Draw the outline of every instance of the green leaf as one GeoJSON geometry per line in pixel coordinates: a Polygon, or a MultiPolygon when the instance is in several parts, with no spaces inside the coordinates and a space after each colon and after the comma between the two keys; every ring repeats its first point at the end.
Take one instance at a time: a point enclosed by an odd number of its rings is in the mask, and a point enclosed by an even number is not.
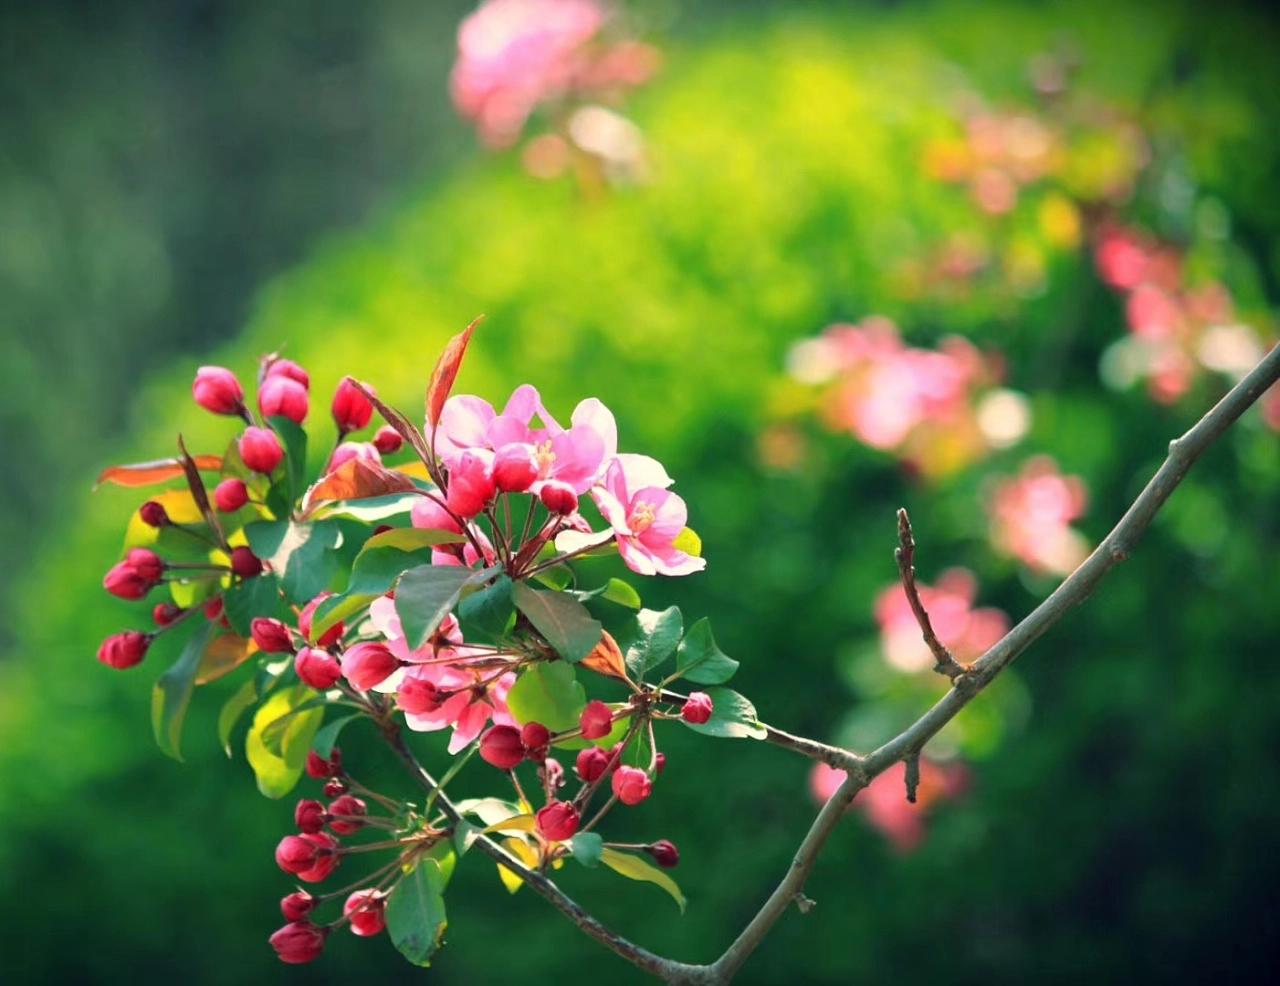
{"type": "Polygon", "coordinates": [[[256,577],[242,580],[230,587],[224,595],[225,613],[232,629],[241,636],[249,637],[252,620],[257,617],[270,617],[292,623],[288,610],[281,598],[279,581],[274,575],[265,572],[256,577]]]}
{"type": "Polygon", "coordinates": [[[301,776],[311,745],[324,717],[324,706],[319,705],[295,712],[300,707],[314,701],[318,696],[315,691],[300,684],[273,694],[256,712],[246,739],[246,756],[255,774],[260,792],[270,798],[281,798],[291,791],[301,776]],[[283,729],[277,726],[281,737],[273,750],[265,741],[264,734],[286,714],[289,718],[283,729]]]}
{"type": "Polygon", "coordinates": [[[404,572],[396,585],[395,608],[401,622],[407,645],[413,650],[422,647],[458,602],[464,588],[476,573],[459,566],[443,566],[423,565],[404,572]]]}
{"type": "Polygon", "coordinates": [[[591,591],[572,593],[573,596],[583,602],[598,598],[604,599],[629,609],[639,610],[642,605],[642,600],[637,591],[628,583],[621,579],[615,577],[610,579],[605,584],[591,591]]]}
{"type": "Polygon", "coordinates": [[[702,542],[700,537],[692,528],[686,527],[672,540],[672,547],[694,557],[702,557],[702,542]]]}
{"type": "Polygon", "coordinates": [[[219,578],[199,578],[197,579],[176,579],[169,583],[170,594],[175,604],[184,609],[201,604],[215,595],[223,588],[223,580],[219,578]]]}
{"type": "Polygon", "coordinates": [[[508,708],[515,720],[522,725],[532,721],[540,722],[552,732],[559,732],[575,728],[586,702],[586,694],[583,685],[577,681],[574,667],[562,661],[538,663],[523,671],[507,695],[508,708]]]}
{"type": "Polygon", "coordinates": [[[244,530],[253,553],[269,564],[276,574],[285,593],[295,603],[304,604],[328,586],[338,569],[338,560],[334,552],[341,539],[340,529],[334,520],[305,523],[283,520],[249,524],[244,530]]]}
{"type": "MultiPolygon", "coordinates": [[[[316,512],[322,517],[342,516],[369,523],[382,521],[409,513],[413,505],[419,498],[417,494],[411,493],[396,493],[359,500],[345,500],[326,503],[316,512]]],[[[460,540],[464,540],[461,535],[452,535],[460,540]]]]}
{"type": "Polygon", "coordinates": [[[619,640],[628,670],[638,677],[664,662],[677,648],[683,631],[683,621],[681,612],[678,607],[673,606],[661,611],[641,609],[623,630],[619,640]]]}
{"type": "Polygon", "coordinates": [[[601,640],[603,629],[602,624],[595,620],[581,603],[565,593],[535,590],[522,583],[513,585],[513,597],[516,607],[522,612],[556,652],[572,663],[577,663],[587,656],[601,640]]]}
{"type": "Polygon", "coordinates": [[[460,601],[457,614],[465,636],[471,640],[471,630],[478,630],[482,636],[494,641],[506,635],[514,612],[512,580],[503,573],[493,584],[473,593],[460,601]]]}
{"type": "Polygon", "coordinates": [[[305,479],[306,469],[307,435],[303,428],[292,420],[282,416],[273,416],[266,421],[281,439],[286,454],[287,464],[287,477],[290,499],[295,500],[303,493],[306,487],[305,479]]]}
{"type": "Polygon", "coordinates": [[[448,925],[443,895],[448,879],[440,860],[428,856],[421,859],[412,871],[401,878],[387,900],[385,915],[387,930],[392,943],[409,962],[425,968],[442,943],[448,925]]]}
{"type": "Polygon", "coordinates": [[[629,879],[654,883],[670,894],[677,904],[682,914],[686,906],[686,900],[679,887],[665,872],[638,856],[608,848],[602,848],[600,859],[605,865],[629,879]]]}
{"type": "Polygon", "coordinates": [[[258,695],[255,677],[251,677],[242,683],[235,693],[225,702],[219,714],[217,726],[218,737],[227,757],[232,758],[231,733],[244,712],[257,701],[258,695]]]}
{"type": "Polygon", "coordinates": [[[153,730],[157,744],[166,755],[181,761],[180,742],[184,720],[195,685],[195,679],[206,648],[212,635],[214,624],[202,620],[200,625],[188,639],[174,664],[162,674],[153,688],[151,708],[153,730]]]}
{"type": "Polygon", "coordinates": [[[319,756],[326,759],[330,756],[342,729],[354,720],[361,718],[361,713],[356,713],[339,718],[328,723],[316,733],[310,748],[319,756]]]}
{"type": "Polygon", "coordinates": [[[721,652],[716,644],[708,620],[704,618],[696,622],[685,636],[677,651],[677,668],[681,676],[692,682],[707,684],[719,684],[731,679],[740,663],[721,652]]]}
{"type": "Polygon", "coordinates": [[[573,858],[585,866],[593,869],[599,865],[604,848],[602,837],[596,832],[579,832],[570,839],[567,844],[573,858]]]}
{"type": "Polygon", "coordinates": [[[725,738],[745,738],[764,739],[768,732],[758,721],[755,708],[751,702],[739,693],[726,688],[711,688],[706,691],[713,703],[712,717],[704,724],[683,723],[689,728],[706,735],[725,738]]]}

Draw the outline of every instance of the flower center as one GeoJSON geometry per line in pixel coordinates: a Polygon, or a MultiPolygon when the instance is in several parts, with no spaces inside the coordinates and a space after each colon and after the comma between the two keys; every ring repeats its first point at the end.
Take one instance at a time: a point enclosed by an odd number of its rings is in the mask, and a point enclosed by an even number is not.
{"type": "Polygon", "coordinates": [[[632,506],[627,522],[634,534],[638,535],[644,533],[655,521],[655,509],[652,503],[645,501],[638,501],[632,506]]]}
{"type": "Polygon", "coordinates": [[[557,457],[552,450],[552,444],[551,440],[546,440],[537,446],[535,453],[535,461],[537,465],[540,477],[545,478],[549,473],[551,468],[557,457]]]}

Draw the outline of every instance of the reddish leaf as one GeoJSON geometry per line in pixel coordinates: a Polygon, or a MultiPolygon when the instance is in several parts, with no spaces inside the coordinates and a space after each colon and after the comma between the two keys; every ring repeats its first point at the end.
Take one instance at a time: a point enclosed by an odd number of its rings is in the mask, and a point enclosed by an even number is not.
{"type": "Polygon", "coordinates": [[[353,381],[354,385],[373,405],[379,413],[402,437],[415,451],[425,463],[429,458],[429,451],[422,433],[400,412],[381,401],[373,392],[358,381],[353,381]]]}
{"type": "MultiPolygon", "coordinates": [[[[158,484],[183,476],[185,472],[181,458],[171,458],[124,465],[112,466],[103,470],[95,484],[95,488],[106,482],[125,487],[140,487],[158,484]]],[[[222,457],[215,455],[197,455],[193,460],[197,469],[201,471],[216,472],[221,470],[223,463],[222,457]]]]}
{"type": "Polygon", "coordinates": [[[226,543],[221,527],[214,513],[196,461],[191,457],[186,448],[183,437],[179,434],[178,443],[180,454],[179,461],[185,474],[191,494],[208,524],[222,544],[226,543]]]}
{"type": "Polygon", "coordinates": [[[616,641],[607,631],[603,631],[601,640],[591,652],[581,662],[583,666],[599,674],[620,679],[626,682],[630,680],[627,674],[623,655],[616,641]]]}
{"type": "Polygon", "coordinates": [[[452,389],[472,333],[485,316],[479,316],[462,331],[451,339],[440,356],[432,372],[426,394],[426,420],[433,428],[438,421],[442,408],[452,389]]]}
{"type": "Polygon", "coordinates": [[[242,664],[258,650],[256,644],[250,639],[243,638],[233,633],[225,633],[211,641],[206,649],[198,667],[195,678],[195,685],[203,685],[221,678],[242,664]]]}
{"type": "Polygon", "coordinates": [[[342,464],[339,468],[325,476],[309,490],[305,500],[304,512],[309,513],[322,503],[343,500],[356,500],[410,491],[416,488],[410,478],[402,472],[389,470],[378,464],[355,458],[342,464]]]}

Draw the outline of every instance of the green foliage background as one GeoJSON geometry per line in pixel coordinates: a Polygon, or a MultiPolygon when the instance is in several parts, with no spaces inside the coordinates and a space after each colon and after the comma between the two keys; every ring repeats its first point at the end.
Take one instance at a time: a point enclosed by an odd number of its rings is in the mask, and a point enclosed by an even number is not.
{"type": "MultiPolygon", "coordinates": [[[[854,699],[841,674],[850,653],[874,634],[870,601],[893,576],[893,508],[904,503],[915,516],[925,575],[957,562],[981,571],[985,602],[1022,615],[1048,590],[988,555],[975,472],[938,491],[914,484],[882,457],[832,439],[821,470],[794,477],[762,472],[754,449],[788,345],[833,320],[888,313],[921,343],[955,331],[1007,351],[1011,382],[1033,394],[1036,428],[1017,452],[1048,451],[1092,485],[1086,533],[1098,539],[1162,457],[1165,444],[1209,404],[1208,391],[1171,410],[1100,386],[1098,354],[1123,331],[1122,312],[1082,257],[1059,261],[1046,294],[1015,309],[981,294],[947,305],[904,302],[893,289],[886,260],[965,218],[950,191],[921,174],[916,150],[947,124],[939,94],[952,62],[992,98],[1021,96],[1027,57],[1068,34],[1085,55],[1081,82],[1153,120],[1186,150],[1189,173],[1234,216],[1258,303],[1274,302],[1280,203],[1271,186],[1280,150],[1268,113],[1278,81],[1274,28],[1256,14],[1125,3],[1060,6],[939,4],[825,13],[794,9],[700,19],[674,36],[664,77],[632,104],[656,158],[653,184],[588,202],[569,185],[533,182],[511,158],[473,159],[405,191],[361,230],[310,245],[304,261],[258,293],[242,333],[197,357],[250,375],[257,355],[280,345],[311,370],[318,404],[346,372],[413,410],[440,345],[479,311],[487,314],[459,386],[496,398],[529,379],[557,410],[597,394],[617,412],[626,448],[657,454],[677,479],[711,562],[704,576],[642,586],[646,604],[713,616],[720,646],[743,662],[736,684],[772,723],[833,736],[854,699]]],[[[938,811],[924,847],[902,859],[857,818],[838,833],[807,888],[818,909],[786,918],[741,978],[745,982],[974,981],[1178,979],[1206,967],[1257,978],[1275,934],[1280,723],[1272,680],[1280,573],[1280,442],[1253,419],[1205,458],[1137,554],[1087,606],[1036,646],[1020,669],[1031,721],[976,768],[972,792],[938,811]]],[[[153,749],[146,714],[150,682],[168,655],[154,652],[136,673],[110,674],[91,659],[99,640],[131,617],[98,586],[137,493],[83,490],[101,464],[165,454],[180,429],[193,447],[220,449],[230,431],[189,404],[193,352],[128,391],[74,383],[65,409],[52,397],[5,417],[49,434],[67,481],[53,490],[32,475],[6,520],[15,530],[46,501],[39,541],[16,565],[8,629],[13,642],[0,673],[0,950],[16,982],[151,980],[227,983],[416,975],[384,941],[335,940],[321,964],[300,971],[278,966],[265,943],[288,880],[271,863],[271,847],[291,823],[291,804],[262,801],[241,758],[224,760],[212,722],[227,681],[198,693],[179,766],[153,749]],[[93,409],[128,401],[129,437],[86,445],[73,436],[104,434],[93,409]]],[[[710,959],[740,927],[781,872],[811,815],[804,764],[762,744],[705,741],[678,731],[656,797],[627,815],[628,835],[674,838],[690,912],[682,919],[655,890],[595,871],[564,871],[563,884],[597,914],[650,947],[687,959],[710,959]]],[[[637,979],[526,892],[508,898],[489,865],[468,856],[451,885],[449,944],[428,974],[443,982],[541,982],[589,974],[637,979]]],[[[117,312],[120,340],[69,328],[79,358],[123,366],[131,315],[117,312]]],[[[368,58],[405,58],[383,31],[368,58]]],[[[443,89],[420,93],[443,116],[443,89]]],[[[187,291],[184,306],[220,305],[187,291]]]]}

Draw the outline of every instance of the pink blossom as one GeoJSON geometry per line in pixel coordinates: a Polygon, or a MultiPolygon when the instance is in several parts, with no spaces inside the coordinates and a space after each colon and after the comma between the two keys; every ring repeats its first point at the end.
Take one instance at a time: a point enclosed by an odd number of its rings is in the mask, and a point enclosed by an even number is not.
{"type": "MultiPolygon", "coordinates": [[[[857,797],[851,806],[863,811],[871,825],[883,833],[897,852],[907,853],[919,846],[926,834],[925,820],[930,809],[939,802],[957,798],[968,785],[969,771],[961,764],[938,764],[922,758],[920,762],[920,778],[915,803],[907,801],[905,794],[905,765],[900,761],[878,775],[857,797]]],[[[846,773],[820,763],[815,766],[810,775],[810,786],[813,797],[820,802],[827,801],[845,779],[846,773]]]]}
{"type": "Polygon", "coordinates": [[[673,542],[685,529],[687,522],[687,508],[682,498],[666,489],[673,482],[658,461],[643,455],[622,454],[613,459],[607,469],[602,486],[592,491],[593,498],[602,515],[612,528],[624,563],[632,570],[641,574],[686,575],[705,569],[705,560],[688,554],[674,546],[673,542]]]}
{"type": "MultiPolygon", "coordinates": [[[[413,526],[422,529],[444,531],[461,534],[462,528],[445,507],[432,497],[422,497],[416,500],[411,510],[411,522],[413,526]]],[[[462,543],[441,545],[432,548],[432,564],[474,567],[481,561],[481,555],[469,539],[462,543]]],[[[478,526],[469,523],[468,527],[473,540],[481,547],[485,564],[491,564],[496,556],[489,538],[478,526]]]]}
{"type": "Polygon", "coordinates": [[[1047,456],[1038,456],[1027,461],[1018,475],[998,483],[988,501],[992,541],[997,550],[1017,558],[1038,573],[1067,574],[1081,563],[1089,552],[1088,544],[1080,533],[1069,525],[1083,514],[1087,500],[1085,484],[1079,477],[1061,475],[1053,459],[1047,456]]]}
{"type": "Polygon", "coordinates": [[[373,464],[380,464],[382,460],[379,452],[374,444],[367,442],[355,442],[347,441],[339,444],[332,454],[325,468],[325,473],[331,473],[350,460],[357,459],[373,464]]]}
{"type": "MultiPolygon", "coordinates": [[[[934,588],[917,582],[919,593],[937,636],[959,661],[966,663],[980,656],[1007,632],[1010,622],[1006,614],[995,608],[972,608],[977,594],[977,582],[972,573],[965,569],[956,568],[943,572],[934,588]]],[[[925,642],[901,584],[896,583],[881,592],[875,603],[875,617],[880,627],[882,646],[886,660],[893,667],[910,672],[925,670],[933,666],[933,656],[925,642]]]]}

